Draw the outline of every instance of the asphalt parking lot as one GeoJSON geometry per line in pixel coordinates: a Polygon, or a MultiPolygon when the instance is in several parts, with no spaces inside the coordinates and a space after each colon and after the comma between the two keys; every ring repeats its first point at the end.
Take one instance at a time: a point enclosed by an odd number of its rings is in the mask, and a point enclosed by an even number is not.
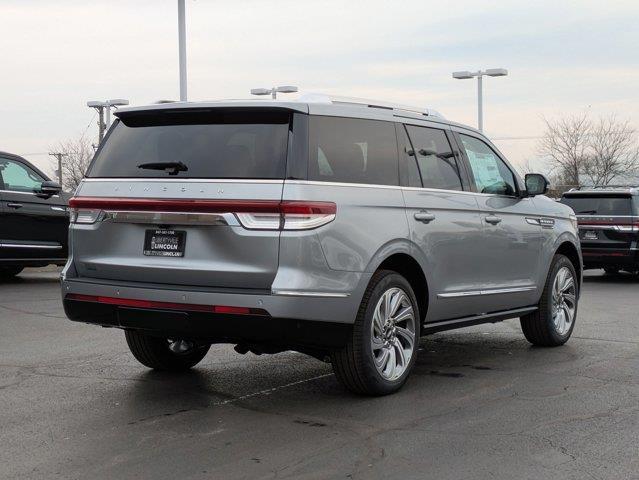
{"type": "Polygon", "coordinates": [[[214,347],[203,362],[187,375],[154,374],[137,363],[128,351],[122,332],[68,322],[62,310],[55,271],[29,270],[14,281],[0,285],[0,479],[90,478],[215,479],[295,478],[418,479],[624,479],[639,478],[639,280],[629,276],[606,277],[599,270],[586,275],[576,330],[567,346],[554,349],[531,348],[524,339],[516,320],[423,338],[414,375],[399,394],[382,398],[362,398],[347,393],[337,382],[328,365],[294,352],[272,356],[239,355],[229,346],[214,347]]]}

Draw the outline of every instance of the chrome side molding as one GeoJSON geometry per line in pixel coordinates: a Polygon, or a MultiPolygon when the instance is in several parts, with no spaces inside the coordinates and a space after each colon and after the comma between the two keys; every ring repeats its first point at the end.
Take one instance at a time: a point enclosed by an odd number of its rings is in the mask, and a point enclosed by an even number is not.
{"type": "Polygon", "coordinates": [[[527,286],[523,287],[519,287],[505,288],[482,290],[466,291],[446,293],[441,293],[436,296],[439,298],[456,298],[470,296],[492,295],[497,294],[504,294],[517,293],[536,290],[538,288],[535,286],[527,286]]]}
{"type": "Polygon", "coordinates": [[[272,295],[289,296],[319,297],[344,298],[349,297],[351,293],[337,293],[327,292],[307,291],[285,290],[272,290],[272,295]]]}

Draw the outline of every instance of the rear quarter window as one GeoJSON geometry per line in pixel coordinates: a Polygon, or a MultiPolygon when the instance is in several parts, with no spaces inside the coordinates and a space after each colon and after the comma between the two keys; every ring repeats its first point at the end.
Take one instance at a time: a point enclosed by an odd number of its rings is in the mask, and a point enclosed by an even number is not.
{"type": "Polygon", "coordinates": [[[397,140],[394,123],[382,121],[336,117],[312,116],[310,120],[309,145],[309,180],[335,182],[395,185],[399,185],[397,140]]]}

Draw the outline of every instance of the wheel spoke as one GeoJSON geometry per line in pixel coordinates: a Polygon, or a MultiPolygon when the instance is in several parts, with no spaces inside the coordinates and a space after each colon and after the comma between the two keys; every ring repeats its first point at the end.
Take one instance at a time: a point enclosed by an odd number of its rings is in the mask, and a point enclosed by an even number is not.
{"type": "Polygon", "coordinates": [[[406,359],[404,350],[401,344],[397,338],[396,338],[393,343],[394,349],[396,352],[396,357],[400,364],[403,369],[407,366],[407,359],[406,359]]]}
{"type": "Polygon", "coordinates": [[[390,318],[394,317],[396,313],[402,304],[404,300],[404,295],[400,290],[393,295],[391,297],[390,304],[390,308],[388,317],[390,318]]]}
{"type": "Polygon", "coordinates": [[[564,294],[564,302],[568,304],[573,309],[576,303],[576,299],[575,295],[571,294],[564,294]]]}
{"type": "Polygon", "coordinates": [[[409,319],[413,319],[413,310],[412,306],[409,305],[409,306],[400,311],[397,315],[393,317],[393,321],[395,325],[396,324],[404,322],[409,319]]]}
{"type": "Polygon", "coordinates": [[[572,322],[573,316],[572,310],[565,302],[562,304],[562,308],[566,319],[566,323],[570,324],[572,322]]]}
{"type": "Polygon", "coordinates": [[[397,365],[395,349],[391,348],[387,350],[388,354],[388,359],[384,371],[388,379],[393,379],[397,365]]]}
{"type": "Polygon", "coordinates": [[[383,348],[381,353],[379,357],[375,357],[375,361],[379,369],[384,370],[386,369],[388,361],[390,357],[390,353],[388,348],[383,348]]]}
{"type": "Polygon", "coordinates": [[[373,335],[376,336],[382,335],[382,334],[384,330],[384,321],[382,318],[381,311],[380,313],[380,308],[376,308],[373,317],[373,324],[374,330],[373,335]],[[376,328],[376,333],[375,331],[376,328]]]}
{"type": "Polygon", "coordinates": [[[384,322],[388,320],[390,317],[391,301],[392,295],[390,292],[386,292],[383,297],[384,309],[383,318],[384,322]]]}
{"type": "Polygon", "coordinates": [[[384,347],[384,343],[382,339],[378,337],[373,337],[371,340],[371,345],[373,352],[381,349],[384,347]]]}
{"type": "Polygon", "coordinates": [[[566,275],[566,277],[562,286],[561,291],[563,293],[564,293],[574,286],[574,281],[572,277],[573,276],[566,275]]]}
{"type": "Polygon", "coordinates": [[[401,327],[396,327],[396,332],[398,339],[403,338],[406,344],[405,348],[412,350],[414,345],[414,341],[415,335],[409,330],[405,328],[401,327]]]}

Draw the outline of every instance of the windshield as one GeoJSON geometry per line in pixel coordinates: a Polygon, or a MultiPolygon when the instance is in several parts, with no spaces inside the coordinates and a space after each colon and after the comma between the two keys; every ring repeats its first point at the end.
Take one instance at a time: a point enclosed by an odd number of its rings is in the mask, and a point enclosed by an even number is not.
{"type": "Polygon", "coordinates": [[[88,177],[205,178],[283,179],[285,175],[290,112],[283,110],[262,110],[184,109],[180,110],[158,110],[142,112],[125,112],[109,134],[104,144],[97,154],[87,174],[88,177]]]}
{"type": "Polygon", "coordinates": [[[564,196],[561,200],[561,202],[571,207],[577,215],[597,215],[620,216],[626,216],[633,215],[632,208],[632,200],[630,196],[614,195],[598,195],[594,196],[577,195],[573,196],[564,196]]]}

